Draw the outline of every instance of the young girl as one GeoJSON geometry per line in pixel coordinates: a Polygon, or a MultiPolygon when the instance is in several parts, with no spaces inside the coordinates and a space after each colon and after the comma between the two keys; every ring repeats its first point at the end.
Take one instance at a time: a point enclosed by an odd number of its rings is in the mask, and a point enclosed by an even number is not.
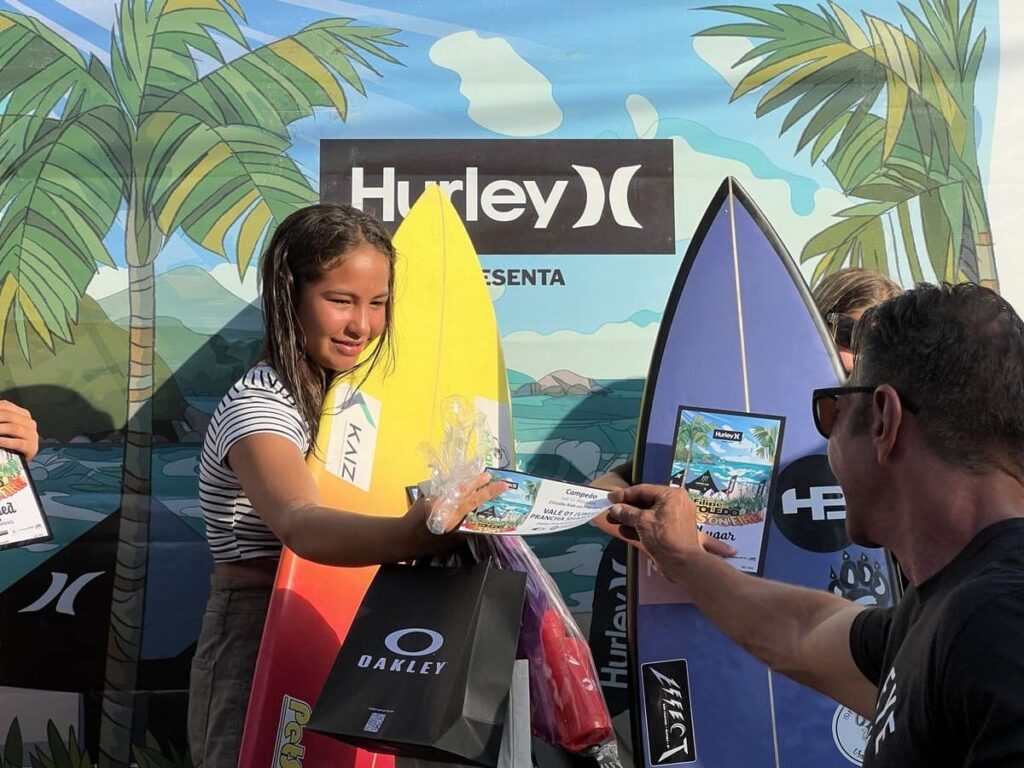
{"type": "MultiPolygon", "coordinates": [[[[200,502],[215,563],[210,597],[192,665],[188,721],[190,747],[195,768],[236,766],[253,672],[282,544],[303,558],[330,565],[355,566],[400,561],[444,552],[460,541],[456,535],[435,536],[427,531],[430,502],[421,498],[400,518],[371,517],[325,506],[304,461],[314,444],[325,393],[335,376],[354,374],[356,383],[373,366],[387,362],[391,354],[395,251],[385,231],[374,218],[349,206],[313,205],[291,215],[280,224],[263,256],[262,274],[265,339],[261,361],[238,381],[221,401],[210,422],[200,458],[200,502]],[[367,348],[371,350],[363,363],[358,360],[367,348]]],[[[465,491],[459,511],[466,513],[502,492],[504,484],[486,485],[489,477],[483,473],[465,491]]]]}

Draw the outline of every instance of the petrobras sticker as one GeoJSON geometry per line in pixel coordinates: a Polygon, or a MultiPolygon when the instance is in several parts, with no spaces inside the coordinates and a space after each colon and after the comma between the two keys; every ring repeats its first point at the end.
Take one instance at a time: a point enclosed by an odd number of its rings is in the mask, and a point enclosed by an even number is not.
{"type": "Polygon", "coordinates": [[[697,757],[688,676],[687,662],[684,658],[647,663],[641,666],[641,679],[645,721],[647,726],[647,744],[649,760],[652,766],[664,766],[696,762],[697,757]]]}
{"type": "Polygon", "coordinates": [[[326,468],[332,474],[366,492],[370,490],[375,452],[382,407],[381,401],[346,384],[341,384],[334,389],[331,405],[332,419],[326,459],[326,468]]]}
{"type": "Polygon", "coordinates": [[[834,741],[841,754],[851,763],[858,766],[862,765],[870,734],[871,721],[859,715],[848,708],[840,705],[837,709],[833,718],[832,728],[834,741]]]}
{"type": "Polygon", "coordinates": [[[479,254],[675,254],[673,153],[671,140],[650,139],[523,139],[347,140],[321,140],[320,185],[322,201],[349,204],[373,214],[393,232],[428,184],[437,183],[459,213],[479,254]]]}
{"type": "Polygon", "coordinates": [[[511,409],[508,404],[499,402],[488,398],[477,396],[475,400],[475,406],[478,412],[484,415],[486,422],[487,428],[494,440],[494,444],[490,459],[486,462],[487,466],[503,469],[515,469],[514,462],[514,445],[511,409]]]}
{"type": "Polygon", "coordinates": [[[305,752],[305,747],[302,742],[305,727],[311,716],[311,706],[304,701],[285,695],[282,700],[281,712],[278,731],[271,766],[275,768],[301,768],[305,752]]]}

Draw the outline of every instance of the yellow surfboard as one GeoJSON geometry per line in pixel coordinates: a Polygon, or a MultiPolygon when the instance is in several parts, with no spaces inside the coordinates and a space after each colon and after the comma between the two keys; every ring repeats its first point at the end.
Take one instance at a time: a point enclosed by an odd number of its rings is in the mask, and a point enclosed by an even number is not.
{"type": "MultiPolygon", "coordinates": [[[[420,445],[437,445],[442,438],[441,402],[450,395],[466,396],[486,417],[490,431],[498,438],[492,464],[506,467],[514,453],[508,383],[493,307],[473,245],[451,202],[436,185],[430,185],[412,208],[393,238],[398,254],[395,279],[395,361],[390,373],[380,366],[361,383],[361,373],[337,381],[328,394],[315,452],[311,452],[307,462],[327,504],[363,514],[400,517],[409,508],[405,489],[430,476],[420,445]]],[[[310,563],[286,550],[282,557],[260,649],[244,733],[240,766],[276,766],[386,768],[393,763],[390,757],[368,753],[306,730],[310,712],[376,568],[336,568],[310,563]]]]}

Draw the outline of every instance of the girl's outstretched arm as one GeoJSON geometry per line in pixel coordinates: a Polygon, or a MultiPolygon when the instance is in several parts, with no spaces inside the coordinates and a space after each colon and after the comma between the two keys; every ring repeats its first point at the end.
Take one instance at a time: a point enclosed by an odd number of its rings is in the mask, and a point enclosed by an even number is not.
{"type": "MultiPolygon", "coordinates": [[[[458,534],[433,535],[425,524],[432,503],[421,497],[403,517],[379,517],[347,511],[326,506],[297,445],[285,437],[270,433],[258,433],[239,439],[228,451],[228,460],[253,508],[277,537],[290,549],[302,558],[329,565],[358,566],[401,561],[448,551],[462,539],[458,534]]],[[[489,475],[483,473],[465,488],[458,519],[508,489],[504,483],[489,484],[489,475]]]]}

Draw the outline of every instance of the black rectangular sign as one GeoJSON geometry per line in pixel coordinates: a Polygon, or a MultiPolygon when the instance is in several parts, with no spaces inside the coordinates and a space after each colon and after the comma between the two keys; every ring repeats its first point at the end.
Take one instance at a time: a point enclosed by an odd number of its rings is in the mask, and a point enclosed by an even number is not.
{"type": "Polygon", "coordinates": [[[647,726],[648,755],[651,766],[664,766],[696,762],[696,747],[688,680],[687,662],[683,659],[678,659],[642,664],[642,676],[644,712],[647,726]]]}
{"type": "Polygon", "coordinates": [[[393,232],[428,183],[436,182],[445,190],[465,224],[478,254],[675,254],[672,143],[668,140],[402,140],[321,140],[321,201],[349,204],[374,214],[393,232]]]}

